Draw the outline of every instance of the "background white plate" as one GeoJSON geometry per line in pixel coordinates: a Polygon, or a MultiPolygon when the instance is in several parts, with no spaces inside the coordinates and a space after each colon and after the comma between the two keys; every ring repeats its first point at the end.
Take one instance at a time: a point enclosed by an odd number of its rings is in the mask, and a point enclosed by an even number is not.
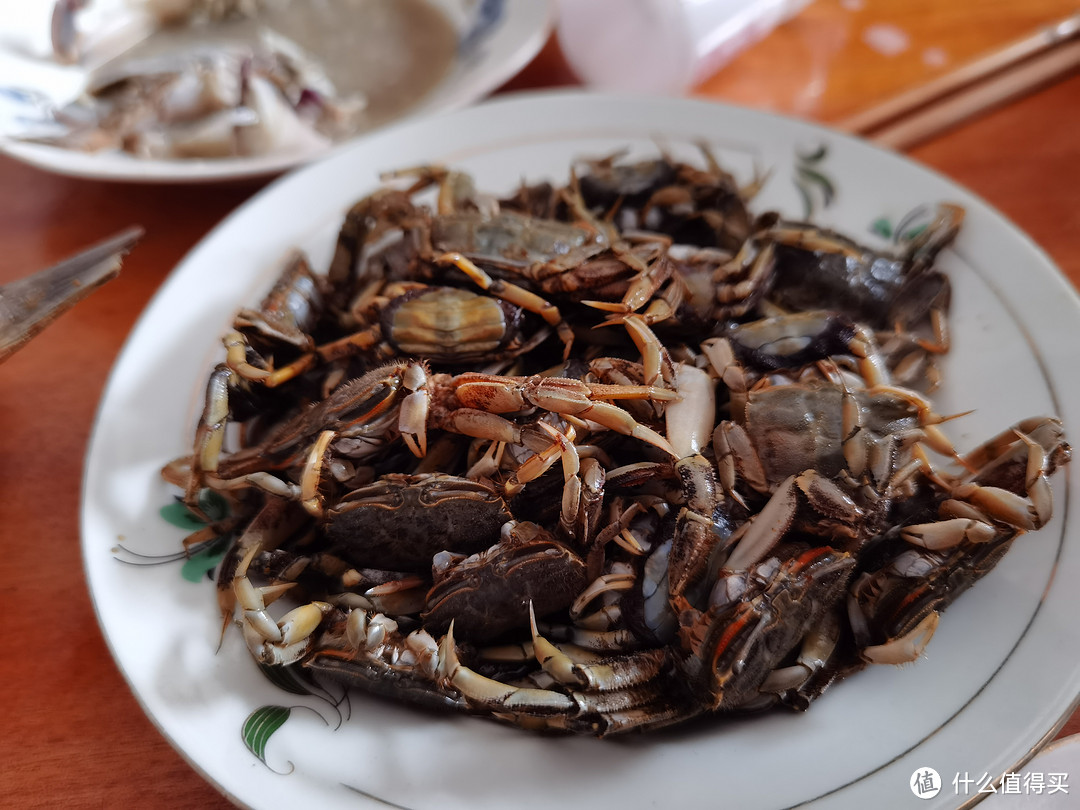
{"type": "Polygon", "coordinates": [[[933,767],[949,782],[955,772],[1001,775],[1031,754],[1069,710],[1080,689],[1080,643],[1075,582],[1080,581],[1080,540],[1070,508],[1076,497],[1076,475],[1057,474],[1055,519],[1041,531],[1019,539],[1001,564],[949,609],[923,660],[901,668],[875,667],[835,686],[805,714],[779,714],[701,725],[685,731],[607,740],[542,738],[482,720],[437,716],[354,695],[351,717],[341,725],[326,704],[282,692],[262,679],[234,631],[215,654],[220,623],[211,582],[185,582],[174,565],[138,569],[116,562],[117,541],[142,554],[175,552],[184,532],[162,523],[157,510],[174,496],[156,475],[163,462],[189,451],[206,372],[223,356],[219,338],[238,306],[256,303],[269,286],[287,248],[304,247],[318,268],[325,268],[342,215],[388,169],[436,160],[473,173],[480,189],[509,193],[521,179],[565,181],[570,159],[629,147],[637,155],[655,155],[657,142],[692,161],[698,157],[693,144],[704,140],[741,181],[767,167],[772,173],[754,207],[800,216],[803,202],[793,182],[803,155],[825,146],[828,154],[814,166],[836,186],[832,205],[821,207],[820,186],[810,186],[818,221],[866,242],[879,242],[869,227],[882,217],[894,224],[919,204],[950,200],[968,209],[964,230],[940,261],[953,278],[953,349],[946,364],[939,411],[978,410],[948,426],[955,443],[966,450],[1025,416],[1056,412],[1072,435],[1080,423],[1080,379],[1070,371],[1080,336],[1078,297],[1041,251],[989,206],[941,176],[869,144],[795,120],[698,101],[563,93],[512,97],[370,135],[347,150],[276,182],[224,221],[170,276],[139,321],[109,380],[87,459],[82,518],[85,567],[105,634],[136,695],[166,736],[209,779],[236,800],[258,808],[314,802],[323,807],[490,808],[516,806],[739,808],[900,806],[945,807],[963,803],[950,784],[933,800],[919,804],[907,785],[916,768],[933,767]],[[302,706],[268,742],[265,766],[244,747],[239,730],[247,715],[263,705],[302,706]]]}
{"type": "MultiPolygon", "coordinates": [[[[147,160],[116,151],[89,153],[17,140],[14,136],[26,131],[26,120],[39,117],[46,99],[61,104],[77,95],[85,81],[85,71],[77,66],[60,66],[52,62],[49,41],[49,13],[53,0],[0,0],[0,127],[0,151],[43,170],[79,177],[142,182],[201,182],[229,180],[275,174],[346,147],[347,142],[316,153],[270,155],[207,160],[147,160]]],[[[445,78],[425,99],[408,111],[402,119],[461,108],[486,96],[524,68],[543,46],[554,22],[554,0],[429,0],[444,11],[459,29],[459,55],[445,78]]],[[[96,7],[111,1],[98,0],[96,7]]]]}

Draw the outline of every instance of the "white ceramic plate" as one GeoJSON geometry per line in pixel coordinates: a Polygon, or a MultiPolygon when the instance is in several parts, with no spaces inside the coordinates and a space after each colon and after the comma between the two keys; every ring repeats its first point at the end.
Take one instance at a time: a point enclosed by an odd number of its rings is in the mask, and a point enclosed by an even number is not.
{"type": "Polygon", "coordinates": [[[796,179],[816,205],[815,219],[864,241],[881,243],[874,233],[924,203],[952,200],[968,209],[964,230],[940,261],[952,277],[954,349],[947,359],[940,412],[977,411],[947,426],[956,444],[966,450],[1029,414],[1057,413],[1073,436],[1080,422],[1080,377],[1070,372],[1080,338],[1079,299],[1044,254],[995,210],[942,176],[868,144],[800,121],[703,102],[563,93],[503,98],[474,108],[377,132],[330,159],[279,180],[228,218],[174,271],[141,318],[110,377],[87,461],[82,520],[87,575],[107,640],[138,698],[166,736],[206,777],[238,801],[256,808],[311,803],[324,807],[489,808],[593,807],[774,808],[793,806],[861,808],[914,802],[908,780],[917,769],[934,767],[948,784],[928,807],[963,804],[950,785],[954,772],[1000,775],[1029,757],[1069,711],[1080,689],[1080,639],[1075,582],[1080,581],[1080,533],[1075,526],[1076,476],[1057,474],[1054,520],[1039,532],[1019,539],[1003,562],[949,609],[923,660],[901,668],[875,667],[835,686],[804,714],[774,714],[671,733],[606,740],[543,738],[473,718],[436,716],[354,694],[343,724],[325,703],[285,693],[263,680],[234,631],[216,653],[220,624],[211,581],[185,582],[177,565],[137,568],[117,562],[117,542],[145,555],[175,552],[184,533],[162,522],[157,510],[174,496],[156,475],[163,462],[187,452],[207,372],[222,355],[219,337],[238,305],[256,303],[273,280],[284,252],[299,245],[324,269],[344,210],[373,187],[380,171],[435,160],[472,172],[481,189],[510,192],[522,178],[565,180],[570,159],[628,147],[640,155],[655,155],[657,141],[682,157],[698,159],[693,144],[704,140],[742,181],[765,167],[772,173],[754,207],[801,215],[803,202],[796,179]],[[241,726],[252,712],[266,705],[300,706],[266,744],[264,765],[242,743],[241,726]],[[821,181],[807,181],[804,157],[825,147],[814,169],[831,180],[836,197],[824,207],[821,181]]]}
{"type": "MultiPolygon", "coordinates": [[[[48,42],[50,0],[0,0],[4,23],[0,35],[0,151],[44,170],[77,177],[143,182],[201,182],[230,180],[276,174],[347,147],[347,142],[324,151],[206,160],[147,160],[116,151],[90,153],[22,141],[15,137],[30,130],[50,104],[63,104],[77,95],[85,80],[85,71],[78,66],[62,67],[52,62],[48,42]]],[[[457,26],[459,37],[458,57],[445,78],[432,92],[406,114],[406,118],[457,109],[481,99],[514,76],[540,51],[553,25],[554,11],[553,0],[431,0],[457,26]]]]}

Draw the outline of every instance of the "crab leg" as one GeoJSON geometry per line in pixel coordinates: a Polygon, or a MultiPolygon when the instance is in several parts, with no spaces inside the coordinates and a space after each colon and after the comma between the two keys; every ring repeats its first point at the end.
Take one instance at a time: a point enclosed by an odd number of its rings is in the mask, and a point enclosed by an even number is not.
{"type": "MultiPolygon", "coordinates": [[[[521,464],[507,483],[505,488],[508,495],[518,494],[525,484],[538,478],[561,459],[563,463],[564,481],[568,481],[577,476],[579,469],[579,459],[573,443],[577,433],[572,426],[568,426],[565,435],[546,423],[541,421],[536,423],[537,428],[546,433],[550,441],[521,464]]],[[[523,432],[522,439],[526,440],[527,433],[523,432]]]]}
{"type": "MultiPolygon", "coordinates": [[[[1051,465],[1050,453],[1045,446],[1014,427],[1011,442],[1006,441],[1006,433],[994,438],[983,448],[968,457],[968,461],[978,459],[987,464],[1017,446],[1017,439],[1024,445],[1023,452],[1026,456],[1022,495],[1001,487],[981,484],[973,481],[949,488],[950,498],[944,501],[939,508],[940,521],[909,526],[901,533],[906,541],[934,550],[949,548],[964,543],[987,543],[999,535],[994,521],[1021,531],[1033,531],[1044,525],[1052,517],[1053,499],[1047,476],[1051,465]]],[[[1021,425],[1046,433],[1046,422],[1028,420],[1021,425]]]]}
{"type": "Polygon", "coordinates": [[[915,661],[921,656],[937,628],[940,620],[939,612],[930,613],[908,632],[902,636],[880,645],[867,646],[861,651],[861,655],[867,662],[875,664],[891,664],[896,665],[915,661]]]}
{"type": "MultiPolygon", "coordinates": [[[[601,310],[625,315],[636,311],[646,304],[665,282],[673,275],[664,249],[659,250],[651,262],[645,263],[631,251],[613,248],[613,251],[620,260],[637,271],[636,275],[632,278],[621,301],[617,302],[590,300],[582,301],[585,305],[601,310]]],[[[666,314],[662,314],[660,308],[654,310],[650,322],[656,322],[670,316],[672,310],[669,306],[666,314]]],[[[665,240],[661,244],[665,249],[669,240],[665,240]]]]}
{"type": "Polygon", "coordinates": [[[458,690],[470,705],[487,710],[495,716],[528,727],[588,731],[600,735],[647,726],[657,727],[694,714],[698,709],[692,705],[680,705],[665,697],[661,688],[651,681],[661,668],[655,660],[664,651],[652,651],[642,655],[642,669],[632,676],[620,665],[610,668],[606,665],[574,663],[552,645],[549,666],[576,683],[597,679],[611,686],[609,691],[586,692],[572,691],[568,694],[547,689],[506,684],[483,676],[461,664],[457,656],[452,629],[440,641],[437,684],[458,690]],[[620,683],[623,678],[633,682],[620,683]]]}
{"type": "Polygon", "coordinates": [[[541,628],[546,635],[561,641],[566,641],[590,651],[605,652],[623,652],[637,648],[642,644],[635,634],[624,628],[603,631],[591,630],[585,628],[548,625],[540,624],[541,628]]]}
{"type": "Polygon", "coordinates": [[[796,482],[797,476],[792,475],[782,482],[760,512],[755,515],[732,536],[735,546],[725,563],[725,568],[735,572],[747,569],[764,557],[790,527],[794,519],[797,505],[796,482]]]}
{"type": "Polygon", "coordinates": [[[712,367],[729,392],[731,417],[737,423],[742,423],[745,419],[745,412],[750,384],[744,368],[736,359],[730,341],[722,338],[713,338],[702,342],[701,348],[712,367]]]}
{"type": "Polygon", "coordinates": [[[1024,484],[1026,495],[1022,496],[1000,487],[980,485],[976,483],[962,484],[952,492],[953,498],[970,503],[990,517],[1022,530],[1027,531],[1038,529],[1048,521],[1052,514],[1052,493],[1046,476],[1048,461],[1047,452],[1042,446],[1017,430],[1016,434],[1027,447],[1028,456],[1024,484]]]}
{"type": "Polygon", "coordinates": [[[655,385],[662,375],[665,382],[671,383],[675,375],[671,361],[664,346],[649,327],[644,317],[637,314],[630,314],[609,320],[597,326],[605,326],[621,324],[625,327],[629,335],[642,357],[645,384],[649,386],[655,385]]]}
{"type": "Polygon", "coordinates": [[[1030,417],[1001,432],[964,456],[963,466],[968,469],[978,470],[1003,456],[1014,448],[1019,434],[1031,436],[1054,427],[1060,431],[1060,426],[1055,420],[1044,417],[1030,417]]]}
{"type": "Polygon", "coordinates": [[[267,595],[273,600],[295,583],[257,588],[248,579],[247,572],[253,558],[261,549],[257,544],[250,547],[238,565],[232,583],[236,602],[242,611],[241,625],[246,643],[256,660],[272,665],[285,665],[299,660],[311,647],[313,633],[333,607],[329,602],[316,601],[302,605],[288,612],[276,623],[267,611],[267,595]]]}
{"type": "Polygon", "coordinates": [[[638,653],[592,661],[578,661],[539,634],[534,616],[530,607],[530,624],[533,641],[533,652],[544,671],[559,683],[573,688],[600,691],[623,689],[652,680],[659,674],[666,660],[666,652],[662,649],[646,650],[638,653]]]}
{"type": "MultiPolygon", "coordinates": [[[[568,426],[565,434],[561,433],[550,425],[542,421],[537,424],[551,437],[552,443],[549,448],[527,460],[515,474],[512,480],[523,482],[537,478],[557,459],[561,459],[562,463],[564,480],[560,511],[560,527],[569,537],[575,537],[574,528],[581,514],[583,487],[581,475],[581,464],[574,442],[576,435],[573,426],[568,426]],[[536,463],[530,466],[530,461],[536,463]]],[[[592,464],[588,469],[595,474],[590,476],[590,492],[596,489],[595,471],[600,465],[592,464]]],[[[602,480],[598,485],[602,487],[602,480]]]]}
{"type": "Polygon", "coordinates": [[[478,408],[491,413],[510,413],[520,411],[531,405],[566,416],[589,420],[602,426],[647,442],[674,456],[675,452],[667,440],[657,432],[639,423],[626,411],[614,405],[593,398],[668,400],[678,396],[674,391],[647,386],[622,386],[591,384],[568,378],[534,376],[523,379],[467,373],[454,377],[454,391],[459,401],[465,406],[478,408]]]}
{"type": "Polygon", "coordinates": [[[749,238],[744,244],[737,255],[728,262],[716,270],[713,280],[716,284],[715,299],[717,303],[727,308],[735,318],[744,314],[755,304],[755,293],[762,289],[764,280],[770,275],[775,264],[775,245],[770,241],[763,248],[755,238],[749,238]],[[743,280],[733,283],[726,282],[732,275],[744,275],[743,280]]]}
{"type": "Polygon", "coordinates": [[[405,397],[400,407],[398,425],[401,436],[412,453],[419,458],[423,458],[427,451],[427,436],[426,432],[428,419],[430,396],[426,389],[428,380],[426,368],[422,364],[410,363],[402,375],[402,386],[409,392],[405,397]]]}
{"type": "Polygon", "coordinates": [[[789,666],[774,669],[760,686],[759,691],[765,693],[781,693],[801,690],[815,674],[824,668],[833,654],[838,644],[841,630],[840,616],[834,609],[825,612],[818,623],[812,627],[803,640],[795,663],[789,666]]]}
{"type": "Polygon", "coordinates": [[[314,366],[317,359],[316,354],[311,352],[305,353],[289,364],[275,369],[252,365],[247,358],[248,343],[241,333],[234,330],[225,335],[222,342],[226,350],[226,364],[239,376],[246,380],[260,383],[270,388],[276,387],[299,376],[314,366]]]}
{"type": "Polygon", "coordinates": [[[715,393],[713,379],[704,371],[686,363],[680,363],[678,367],[676,387],[680,398],[668,404],[665,412],[666,436],[680,458],[700,453],[709,442],[715,422],[715,393]]]}
{"type": "Polygon", "coordinates": [[[198,491],[204,481],[205,474],[217,472],[229,414],[228,389],[233,372],[226,366],[220,363],[208,378],[204,407],[195,433],[195,447],[184,498],[185,505],[202,515],[198,505],[198,491]]]}
{"type": "Polygon", "coordinates": [[[329,445],[336,435],[334,431],[326,430],[321,432],[309,451],[301,478],[299,495],[301,504],[306,511],[314,517],[319,518],[323,516],[323,503],[318,491],[323,466],[329,445]]]}
{"type": "MultiPolygon", "coordinates": [[[[466,473],[465,477],[470,479],[491,478],[499,471],[506,446],[506,442],[498,441],[490,441],[488,448],[470,467],[466,473]]],[[[509,489],[506,494],[512,494],[509,489]]]]}
{"type": "MultiPolygon", "coordinates": [[[[606,474],[604,466],[594,458],[584,456],[581,460],[581,468],[577,478],[580,483],[580,492],[577,498],[577,508],[569,525],[563,527],[587,549],[592,547],[599,528],[604,500],[606,474]]],[[[581,450],[576,449],[579,455],[581,450]]]]}
{"type": "Polygon", "coordinates": [[[382,339],[382,328],[378,323],[367,328],[319,346],[314,354],[325,363],[348,356],[358,352],[368,351],[377,346],[382,339]]]}
{"type": "Polygon", "coordinates": [[[939,550],[956,546],[962,543],[985,543],[994,539],[998,532],[992,525],[981,520],[957,517],[930,523],[909,525],[900,532],[903,539],[912,544],[932,550],[939,550]]]}
{"type": "Polygon", "coordinates": [[[718,480],[724,492],[746,509],[746,502],[736,489],[736,484],[739,477],[756,492],[768,492],[768,481],[764,468],[745,428],[736,423],[726,421],[719,424],[713,433],[712,440],[718,471],[718,480]]]}
{"type": "Polygon", "coordinates": [[[579,594],[569,609],[571,619],[577,622],[582,616],[586,607],[595,599],[604,594],[621,592],[629,590],[635,585],[636,577],[633,572],[614,572],[600,576],[579,594]]]}
{"type": "Polygon", "coordinates": [[[900,398],[911,404],[918,412],[921,430],[926,444],[941,455],[948,456],[966,466],[965,460],[958,455],[951,442],[937,426],[939,424],[950,419],[965,415],[964,413],[944,417],[933,412],[930,402],[923,396],[911,390],[892,385],[877,385],[866,389],[869,394],[886,394],[900,398]]]}
{"type": "Polygon", "coordinates": [[[483,676],[460,663],[457,653],[453,633],[453,621],[439,644],[437,676],[440,682],[459,690],[469,702],[492,710],[509,711],[525,711],[538,714],[572,713],[577,708],[573,699],[565,694],[542,689],[516,687],[483,676]]]}

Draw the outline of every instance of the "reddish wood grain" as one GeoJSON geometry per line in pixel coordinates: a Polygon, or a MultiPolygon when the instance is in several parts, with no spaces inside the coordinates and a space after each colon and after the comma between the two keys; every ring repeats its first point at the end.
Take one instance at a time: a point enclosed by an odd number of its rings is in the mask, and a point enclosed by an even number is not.
{"type": "MultiPolygon", "coordinates": [[[[110,658],[91,606],[80,560],[78,512],[83,457],[104,381],[136,317],[173,266],[219,220],[258,189],[260,184],[198,187],[135,186],[60,178],[0,157],[0,283],[54,261],[131,223],[142,223],[148,234],[126,261],[120,277],[61,318],[0,369],[0,532],[5,541],[0,586],[5,621],[0,676],[6,698],[0,749],[6,782],[0,804],[12,807],[129,807],[210,808],[230,805],[181,758],[145,716],[110,658]]],[[[1002,210],[1047,250],[1074,284],[1080,284],[1080,80],[1074,78],[989,115],[919,148],[913,156],[974,190],[1002,210]]],[[[779,80],[749,53],[737,76],[724,74],[699,90],[717,97],[757,100],[768,97],[779,80]],[[742,89],[757,84],[757,96],[742,89]]],[[[573,82],[553,43],[509,89],[573,82]]],[[[1066,725],[1065,732],[1080,731],[1080,714],[1066,725]]],[[[966,47],[963,31],[957,31],[955,48],[966,47]]],[[[844,98],[872,96],[864,87],[844,98]]],[[[1025,10],[1031,3],[996,4],[1025,10]]],[[[838,101],[825,112],[847,109],[838,101]]]]}

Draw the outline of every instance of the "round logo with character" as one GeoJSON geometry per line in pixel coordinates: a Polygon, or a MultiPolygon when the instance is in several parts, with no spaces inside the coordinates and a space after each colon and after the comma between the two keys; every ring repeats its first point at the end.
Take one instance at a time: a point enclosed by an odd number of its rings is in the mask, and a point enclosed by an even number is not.
{"type": "Polygon", "coordinates": [[[909,781],[910,788],[915,796],[922,799],[929,799],[935,797],[940,792],[942,785],[940,776],[935,769],[927,767],[919,767],[912,775],[909,781]]]}

